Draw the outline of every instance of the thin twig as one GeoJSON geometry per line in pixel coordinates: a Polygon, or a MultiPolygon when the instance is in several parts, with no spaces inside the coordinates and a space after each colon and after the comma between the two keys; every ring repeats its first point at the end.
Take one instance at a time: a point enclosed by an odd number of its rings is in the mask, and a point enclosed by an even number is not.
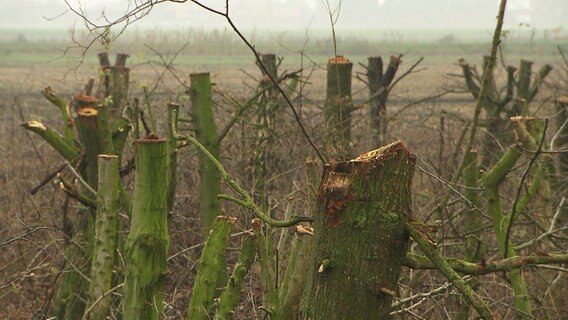
{"type": "Polygon", "coordinates": [[[72,173],[76,179],[80,182],[83,187],[93,195],[95,196],[98,194],[97,193],[82,177],[75,169],[71,163],[67,162],[65,163],[67,167],[72,173]]]}
{"type": "Polygon", "coordinates": [[[308,133],[303,124],[299,115],[292,102],[278,82],[270,73],[267,68],[262,62],[259,54],[251,43],[246,38],[236,26],[229,15],[229,1],[225,0],[226,9],[224,13],[221,12],[208,7],[196,1],[192,0],[192,2],[209,11],[224,17],[234,31],[247,47],[251,50],[255,57],[257,63],[265,74],[271,81],[284,99],[294,116],[295,120],[307,141],[315,152],[322,163],[327,163],[327,161],[315,144],[308,133]]]}

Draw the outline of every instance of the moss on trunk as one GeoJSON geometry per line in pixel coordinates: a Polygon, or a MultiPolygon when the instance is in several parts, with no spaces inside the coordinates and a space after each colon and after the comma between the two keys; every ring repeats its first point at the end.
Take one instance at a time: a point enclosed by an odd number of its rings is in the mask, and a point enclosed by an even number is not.
{"type": "Polygon", "coordinates": [[[408,235],[404,226],[411,213],[411,182],[414,170],[415,158],[400,141],[365,154],[353,160],[331,164],[325,167],[319,190],[319,208],[315,223],[314,258],[310,271],[310,277],[302,302],[302,319],[385,319],[389,317],[393,295],[396,290],[402,260],[406,255],[408,244],[408,235]]]}
{"type": "Polygon", "coordinates": [[[167,197],[168,147],[166,141],[153,136],[149,136],[136,142],[136,171],[130,232],[127,240],[125,260],[126,267],[125,274],[124,302],[124,319],[159,319],[163,306],[163,298],[160,291],[167,271],[166,263],[169,240],[167,225],[167,197]]]}
{"type": "MultiPolygon", "coordinates": [[[[195,129],[196,138],[218,161],[219,157],[219,147],[217,129],[214,116],[210,77],[209,73],[190,74],[191,84],[190,92],[192,104],[192,112],[195,129]]],[[[221,194],[220,181],[221,177],[219,171],[210,159],[202,153],[199,153],[200,199],[200,206],[203,228],[203,233],[206,237],[210,227],[217,216],[221,214],[220,203],[216,195],[221,194]]]]}

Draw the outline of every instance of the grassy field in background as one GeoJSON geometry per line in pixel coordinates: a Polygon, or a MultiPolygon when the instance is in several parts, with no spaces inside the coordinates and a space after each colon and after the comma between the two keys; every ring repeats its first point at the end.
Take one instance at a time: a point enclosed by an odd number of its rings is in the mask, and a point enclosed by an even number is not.
{"type": "MultiPolygon", "coordinates": [[[[412,59],[423,56],[427,64],[444,64],[455,63],[461,56],[475,63],[489,50],[490,35],[487,31],[458,30],[392,31],[382,31],[363,30],[357,31],[337,32],[337,53],[348,56],[353,62],[364,62],[368,56],[377,55],[403,54],[412,59]]],[[[230,30],[142,30],[132,29],[123,34],[105,48],[115,52],[126,52],[130,54],[132,63],[137,64],[159,59],[158,54],[167,57],[177,53],[175,64],[181,66],[209,65],[214,66],[240,66],[252,63],[250,50],[230,30]]],[[[82,60],[84,49],[73,42],[72,37],[84,46],[94,39],[86,33],[73,33],[63,30],[23,30],[5,29],[0,31],[0,66],[24,66],[28,64],[45,64],[65,66],[82,60]]],[[[270,33],[248,32],[247,37],[259,52],[272,52],[284,57],[287,64],[299,65],[302,58],[323,64],[333,53],[333,42],[327,31],[311,32],[308,39],[305,34],[289,32],[270,33]]],[[[529,36],[524,32],[507,34],[502,46],[506,61],[515,65],[521,58],[541,63],[554,63],[557,58],[557,47],[568,47],[568,38],[560,34],[547,35],[542,31],[529,36]]],[[[85,57],[87,64],[96,63],[95,53],[105,49],[95,40],[85,57]]]]}

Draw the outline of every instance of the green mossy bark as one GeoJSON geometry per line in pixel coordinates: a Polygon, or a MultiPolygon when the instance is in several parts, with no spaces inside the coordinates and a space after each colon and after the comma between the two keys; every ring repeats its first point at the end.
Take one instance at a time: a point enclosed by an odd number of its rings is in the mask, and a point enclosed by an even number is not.
{"type": "Polygon", "coordinates": [[[309,278],[302,302],[302,319],[318,320],[349,319],[389,319],[393,295],[397,290],[401,263],[407,252],[409,235],[405,228],[405,224],[411,217],[411,183],[414,170],[415,158],[401,142],[396,142],[363,155],[351,161],[335,163],[325,167],[319,190],[320,207],[315,218],[314,259],[309,271],[309,278]]]}
{"type": "Polygon", "coordinates": [[[210,318],[217,293],[217,285],[219,281],[220,274],[225,272],[226,260],[224,256],[224,252],[231,229],[237,219],[233,217],[219,216],[218,215],[211,226],[210,232],[206,242],[197,268],[198,270],[196,277],[188,310],[187,320],[206,320],[210,318]]]}
{"type": "Polygon", "coordinates": [[[71,161],[75,159],[79,156],[79,150],[73,145],[67,142],[67,140],[56,131],[46,126],[42,123],[37,121],[29,121],[22,124],[22,127],[38,135],[42,138],[56,151],[67,161],[71,161]]]}
{"type": "MultiPolygon", "coordinates": [[[[561,205],[560,212],[560,225],[565,225],[568,220],[568,158],[568,152],[564,152],[557,155],[554,178],[553,181],[555,191],[561,195],[554,206],[561,205]],[[565,201],[561,202],[562,197],[564,197],[565,201]]],[[[561,96],[556,101],[556,111],[557,115],[556,120],[556,126],[558,131],[555,138],[553,148],[557,150],[564,150],[568,148],[568,96],[561,96]]]]}
{"type": "MultiPolygon", "coordinates": [[[[256,145],[254,152],[254,168],[255,174],[254,179],[255,183],[254,187],[257,195],[257,202],[265,212],[269,212],[268,199],[268,191],[266,181],[269,177],[268,176],[269,169],[275,161],[272,149],[274,142],[274,135],[276,123],[276,113],[279,107],[279,93],[273,85],[271,81],[262,68],[261,69],[263,75],[258,90],[263,93],[259,97],[257,102],[256,119],[258,127],[256,145]]],[[[260,55],[261,61],[273,78],[278,79],[278,67],[276,55],[271,53],[260,55]]]]}
{"type": "Polygon", "coordinates": [[[120,182],[118,157],[114,155],[101,155],[98,157],[99,177],[99,181],[97,199],[97,212],[95,224],[95,233],[93,254],[89,290],[89,305],[82,319],[105,319],[108,313],[111,302],[111,297],[109,292],[112,286],[114,256],[117,243],[118,215],[119,205],[119,188],[120,182]]]}
{"type": "Polygon", "coordinates": [[[463,233],[467,235],[465,253],[468,261],[475,262],[480,261],[480,259],[484,257],[486,249],[482,241],[483,231],[479,226],[482,225],[483,217],[482,212],[480,212],[481,204],[479,193],[480,180],[479,175],[478,156],[477,152],[472,151],[465,156],[465,165],[463,173],[463,180],[465,188],[464,193],[465,198],[470,202],[470,206],[466,212],[463,220],[464,222],[464,228],[463,233]]]}
{"type": "Polygon", "coordinates": [[[177,183],[177,156],[178,152],[177,147],[178,142],[176,136],[179,111],[179,104],[168,103],[168,116],[167,135],[169,155],[168,178],[167,203],[168,203],[168,213],[170,216],[173,212],[175,202],[177,183]]]}
{"type": "Polygon", "coordinates": [[[309,233],[313,231],[303,226],[295,226],[296,231],[292,240],[288,262],[285,275],[282,281],[282,285],[279,291],[281,310],[281,319],[286,320],[292,320],[299,319],[300,315],[300,304],[309,272],[310,262],[312,257],[313,241],[313,234],[309,233]]]}
{"type": "MultiPolygon", "coordinates": [[[[57,95],[49,86],[44,89],[41,94],[59,109],[63,126],[61,135],[37,122],[27,122],[23,126],[39,135],[68,161],[80,159],[77,170],[82,179],[93,189],[97,190],[98,180],[97,156],[103,153],[112,153],[120,156],[130,128],[127,120],[119,117],[110,117],[107,105],[114,105],[110,99],[106,99],[111,91],[115,97],[120,95],[121,105],[125,103],[128,87],[128,76],[125,77],[122,69],[120,78],[101,84],[101,88],[110,85],[116,89],[102,91],[98,99],[90,95],[94,80],[90,79],[85,89],[85,95],[76,95],[71,104],[57,95]],[[111,84],[114,80],[122,83],[122,85],[111,84]],[[77,135],[78,141],[74,140],[77,135]]],[[[84,207],[80,207],[72,212],[64,212],[64,227],[70,240],[65,247],[65,264],[63,273],[59,282],[59,287],[50,312],[59,319],[80,319],[85,310],[85,305],[89,298],[87,291],[89,284],[87,277],[90,273],[91,261],[95,238],[95,211],[84,207]]],[[[129,199],[120,185],[120,205],[129,213],[129,199]]],[[[89,199],[84,188],[77,190],[76,199],[87,204],[89,199]]],[[[117,67],[123,67],[127,55],[121,54],[117,60],[117,67]]],[[[104,69],[109,69],[108,56],[105,52],[101,64],[104,69]]],[[[72,185],[63,181],[67,188],[75,188],[72,185]]]]}
{"type": "MultiPolygon", "coordinates": [[[[463,228],[461,232],[466,235],[465,246],[464,250],[467,261],[474,262],[480,262],[485,255],[486,247],[483,241],[483,230],[478,226],[482,225],[483,217],[482,212],[480,212],[481,204],[479,194],[479,177],[478,156],[477,152],[471,151],[464,157],[465,165],[463,175],[463,180],[465,188],[464,193],[465,198],[469,201],[470,207],[461,218],[463,228]]],[[[456,320],[467,320],[471,309],[469,304],[463,303],[461,297],[458,299],[459,310],[456,316],[456,320]]],[[[479,285],[479,281],[473,278],[470,282],[471,287],[475,291],[479,285]]]]}
{"type": "Polygon", "coordinates": [[[270,319],[277,320],[281,320],[281,315],[280,300],[278,294],[278,288],[276,272],[276,258],[270,237],[270,231],[263,231],[264,224],[260,218],[256,218],[252,220],[252,228],[257,240],[258,260],[261,272],[261,280],[264,293],[264,304],[261,308],[270,315],[270,319]]]}
{"type": "MultiPolygon", "coordinates": [[[[453,258],[444,258],[451,268],[460,273],[471,275],[484,275],[498,272],[507,271],[518,268],[523,268],[541,264],[559,264],[568,262],[568,254],[560,254],[540,255],[536,254],[527,256],[516,256],[505,259],[494,261],[489,261],[484,264],[471,262],[453,258]]],[[[408,254],[403,261],[403,265],[415,269],[422,269],[433,270],[438,268],[428,257],[414,254],[408,254]]]]}
{"type": "MultiPolygon", "coordinates": [[[[511,217],[505,214],[501,205],[499,191],[499,187],[505,176],[512,168],[522,153],[514,146],[509,149],[497,163],[492,170],[488,172],[484,178],[485,196],[488,203],[487,207],[497,239],[499,250],[504,257],[512,257],[516,255],[515,249],[510,239],[506,239],[506,229],[510,221],[511,217]]],[[[520,269],[514,269],[509,272],[509,280],[515,296],[515,304],[519,310],[523,319],[530,319],[532,314],[529,294],[527,285],[520,269]]]]}
{"type": "Polygon", "coordinates": [[[345,159],[349,157],[351,152],[351,114],[353,110],[353,106],[351,88],[352,70],[353,64],[346,58],[342,56],[338,56],[328,60],[327,69],[326,101],[325,110],[325,117],[327,129],[329,133],[332,146],[332,154],[334,158],[341,159],[345,159]]]}
{"type": "MultiPolygon", "coordinates": [[[[71,236],[72,240],[65,250],[66,269],[61,279],[53,310],[58,319],[80,319],[85,311],[86,303],[89,299],[88,295],[89,281],[83,276],[90,274],[91,261],[94,244],[94,230],[95,214],[94,210],[87,208],[80,208],[77,212],[73,224],[73,232],[71,236]]],[[[96,190],[98,186],[98,171],[97,158],[104,148],[100,138],[102,137],[98,110],[95,106],[97,101],[93,96],[74,96],[73,105],[77,115],[75,124],[79,133],[79,140],[83,156],[78,172],[91,188],[96,190]]]]}
{"type": "MultiPolygon", "coordinates": [[[[211,93],[210,73],[197,73],[190,75],[191,84],[190,93],[192,104],[192,112],[195,129],[196,139],[217,159],[219,159],[219,147],[217,131],[213,109],[213,103],[211,93]]],[[[221,193],[220,182],[221,177],[219,171],[211,160],[204,153],[199,153],[200,199],[200,207],[203,229],[203,234],[207,235],[209,229],[215,218],[221,214],[220,202],[216,196],[221,193]]]]}
{"type": "Polygon", "coordinates": [[[161,291],[167,271],[166,263],[169,240],[167,225],[167,195],[168,149],[166,140],[151,136],[135,141],[136,153],[136,172],[130,230],[126,244],[125,263],[126,267],[125,276],[123,310],[125,320],[142,319],[158,319],[162,313],[163,301],[161,291]]]}
{"type": "MultiPolygon", "coordinates": [[[[487,205],[487,209],[492,222],[494,232],[497,239],[499,249],[502,255],[506,258],[516,256],[514,246],[509,236],[509,225],[514,222],[536,192],[540,178],[534,180],[527,194],[519,199],[512,213],[506,213],[503,209],[499,192],[500,187],[508,174],[513,168],[522,154],[522,149],[536,151],[537,145],[536,141],[539,141],[542,136],[544,128],[543,121],[530,118],[516,117],[512,119],[515,125],[515,130],[517,138],[517,144],[509,147],[503,156],[499,160],[483,177],[483,183],[487,205]]],[[[527,284],[520,269],[513,269],[508,274],[511,286],[515,295],[515,304],[517,308],[521,319],[532,319],[532,308],[527,284]]]]}
{"type": "MultiPolygon", "coordinates": [[[[300,309],[301,299],[305,289],[308,277],[310,265],[313,258],[313,228],[305,225],[298,225],[293,227],[294,233],[290,248],[290,252],[287,259],[287,264],[280,288],[279,293],[281,308],[281,318],[284,320],[295,320],[300,318],[300,309]]],[[[307,206],[305,215],[311,217],[317,209],[317,194],[316,190],[321,175],[319,171],[318,162],[314,159],[309,158],[305,160],[306,168],[306,176],[308,184],[307,196],[307,206]]]]}
{"type": "Polygon", "coordinates": [[[51,313],[56,319],[69,320],[81,319],[86,306],[85,302],[87,298],[88,282],[75,268],[77,268],[83,272],[88,272],[82,274],[88,274],[89,270],[90,262],[86,253],[90,244],[88,238],[86,225],[88,222],[88,213],[83,211],[73,224],[76,229],[73,233],[73,241],[68,243],[64,253],[66,264],[59,286],[51,313]]]}
{"type": "Polygon", "coordinates": [[[492,320],[493,318],[491,312],[483,301],[468,284],[467,281],[460,277],[458,273],[450,266],[445,257],[443,257],[437,247],[430,239],[427,232],[431,230],[426,229],[426,231],[420,230],[423,226],[419,223],[409,223],[407,226],[408,231],[413,239],[418,245],[421,250],[436,267],[436,269],[442,273],[463,296],[470,306],[476,309],[481,319],[488,320],[492,320]]]}
{"type": "Polygon", "coordinates": [[[56,95],[52,88],[48,86],[41,91],[43,96],[60,110],[61,118],[63,124],[62,128],[63,136],[68,144],[72,144],[74,137],[73,122],[69,104],[68,101],[56,95]]]}
{"type": "Polygon", "coordinates": [[[225,289],[218,299],[218,308],[213,320],[229,320],[233,318],[234,311],[240,299],[240,293],[246,276],[254,260],[256,253],[256,243],[254,235],[248,233],[245,239],[244,238],[238,260],[234,267],[233,273],[228,282],[225,289]]]}

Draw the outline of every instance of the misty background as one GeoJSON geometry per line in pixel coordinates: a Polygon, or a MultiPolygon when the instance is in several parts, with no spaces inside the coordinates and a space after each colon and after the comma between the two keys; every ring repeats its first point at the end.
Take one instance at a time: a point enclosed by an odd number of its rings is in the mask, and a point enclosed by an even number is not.
{"type": "MultiPolygon", "coordinates": [[[[338,30],[423,30],[427,29],[476,30],[491,30],[494,26],[499,0],[343,0],[337,26],[338,30]]],[[[291,31],[314,30],[328,30],[330,23],[325,1],[317,0],[230,0],[230,15],[240,29],[247,30],[287,30],[291,31]]],[[[3,29],[57,29],[84,28],[82,20],[70,11],[64,0],[0,0],[0,36],[3,29]]],[[[568,0],[509,0],[505,27],[512,29],[540,30],[545,29],[564,31],[568,28],[568,0]]],[[[208,12],[188,1],[184,3],[163,3],[156,5],[148,15],[134,25],[137,28],[155,28],[172,29],[188,28],[219,29],[228,28],[225,20],[208,12]]],[[[134,6],[134,0],[67,0],[72,7],[83,12],[94,22],[104,23],[103,16],[111,20],[118,18],[134,6]]],[[[218,10],[224,10],[224,1],[208,0],[203,3],[211,6],[218,10]]],[[[329,0],[332,9],[337,8],[339,1],[329,0]]]]}

